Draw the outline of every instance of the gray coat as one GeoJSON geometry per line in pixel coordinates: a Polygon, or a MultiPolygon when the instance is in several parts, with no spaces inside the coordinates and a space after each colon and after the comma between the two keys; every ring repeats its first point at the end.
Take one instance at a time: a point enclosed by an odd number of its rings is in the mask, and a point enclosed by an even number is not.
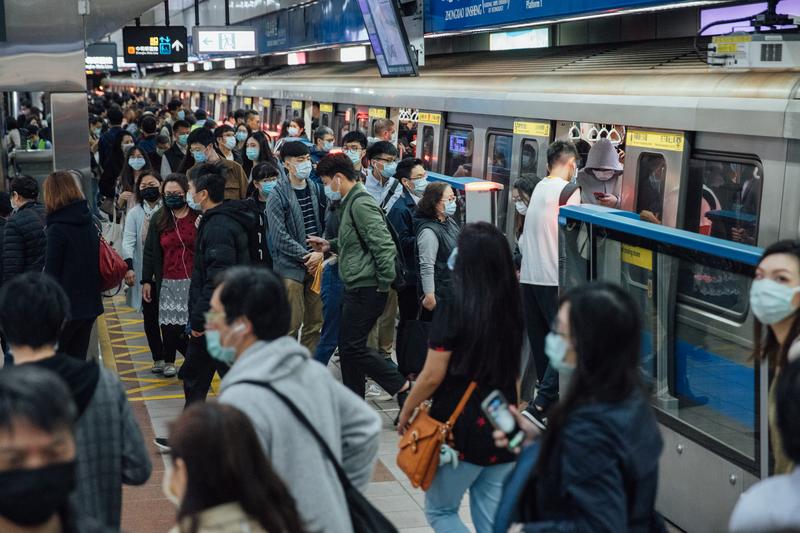
{"type": "Polygon", "coordinates": [[[145,219],[149,225],[149,219],[161,206],[161,200],[154,209],[146,208],[139,203],[126,214],[122,245],[122,253],[123,259],[129,260],[136,276],[134,285],[127,289],[126,303],[136,311],[141,311],[142,293],[142,287],[141,283],[144,243],[143,235],[145,231],[145,219]]]}
{"type": "Polygon", "coordinates": [[[380,418],[369,405],[333,378],[328,369],[311,359],[308,350],[287,335],[269,343],[257,342],[240,355],[222,381],[219,401],[241,409],[252,421],[273,468],[286,484],[295,501],[308,531],[340,533],[353,531],[343,491],[334,469],[314,439],[285,405],[268,390],[256,385],[235,383],[244,380],[267,381],[293,401],[300,410],[315,424],[315,428],[326,441],[354,485],[363,490],[369,483],[379,448],[380,418]]]}
{"type": "MultiPolygon", "coordinates": [[[[306,234],[303,218],[302,210],[288,178],[279,178],[278,182],[274,189],[269,195],[267,200],[266,211],[268,222],[270,249],[273,260],[273,271],[282,278],[287,278],[299,282],[303,282],[307,272],[302,258],[310,252],[306,243],[306,234]]],[[[310,189],[316,225],[319,230],[319,236],[323,236],[324,226],[324,216],[326,205],[324,194],[320,194],[320,186],[310,180],[306,180],[310,189]]]]}

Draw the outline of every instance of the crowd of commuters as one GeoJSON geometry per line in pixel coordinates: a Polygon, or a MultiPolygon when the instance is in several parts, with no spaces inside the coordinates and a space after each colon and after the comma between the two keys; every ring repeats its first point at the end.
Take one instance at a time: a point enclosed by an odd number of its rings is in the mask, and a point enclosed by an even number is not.
{"type": "MultiPolygon", "coordinates": [[[[0,371],[0,531],[119,531],[123,486],[147,482],[153,466],[119,379],[90,357],[92,332],[103,307],[100,259],[104,236],[128,265],[123,282],[127,306],[141,314],[155,374],[182,380],[185,410],[153,444],[168,458],[162,490],[177,509],[175,531],[341,532],[354,530],[350,493],[368,486],[378,455],[382,424],[365,398],[386,393],[398,400],[397,432],[404,436],[421,408],[441,423],[459,413],[440,451],[440,464],[425,495],[425,515],[436,532],[467,532],[458,510],[467,492],[476,531],[664,531],[664,522],[654,508],[662,441],[640,365],[643,325],[635,301],[619,286],[596,282],[567,290],[559,285],[559,207],[584,202],[619,208],[624,154],[605,138],[581,151],[570,141],[557,140],[547,148],[547,177],[525,174],[512,185],[517,245],[513,251],[501,230],[486,222],[461,225],[463,204],[450,184],[428,180],[425,161],[406,156],[407,144],[395,145],[393,121],[376,119],[372,133],[346,132],[336,152],[334,130],[289,118],[275,140],[265,131],[255,110],[239,110],[220,122],[176,99],[161,108],[148,99],[110,94],[92,102],[90,119],[91,189],[76,171],[55,171],[42,182],[20,174],[0,198],[0,338],[7,368],[0,371]],[[500,391],[525,439],[513,443],[487,421],[484,403],[500,391]],[[423,324],[425,346],[416,365],[398,363],[412,324],[423,324]],[[205,403],[215,372],[223,379],[216,402],[205,403]],[[327,367],[333,359],[341,369],[341,383],[327,367]]],[[[754,358],[770,368],[769,427],[776,475],[745,492],[730,519],[733,532],[800,527],[797,505],[800,326],[800,242],[785,240],[765,249],[749,296],[757,327],[754,358]]],[[[30,107],[23,126],[12,121],[5,142],[19,148],[48,149],[46,121],[30,107]]],[[[659,214],[642,208],[641,219],[660,224],[659,214]]]]}

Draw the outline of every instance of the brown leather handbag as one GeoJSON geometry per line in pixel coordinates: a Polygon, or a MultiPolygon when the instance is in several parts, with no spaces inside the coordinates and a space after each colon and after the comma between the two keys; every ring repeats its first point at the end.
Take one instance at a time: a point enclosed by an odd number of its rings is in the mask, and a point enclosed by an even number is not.
{"type": "Polygon", "coordinates": [[[447,422],[443,423],[431,417],[428,413],[429,406],[421,405],[416,415],[400,441],[397,464],[409,478],[413,487],[426,490],[430,487],[439,464],[440,451],[441,445],[446,443],[450,432],[477,386],[477,382],[471,382],[447,422]]]}

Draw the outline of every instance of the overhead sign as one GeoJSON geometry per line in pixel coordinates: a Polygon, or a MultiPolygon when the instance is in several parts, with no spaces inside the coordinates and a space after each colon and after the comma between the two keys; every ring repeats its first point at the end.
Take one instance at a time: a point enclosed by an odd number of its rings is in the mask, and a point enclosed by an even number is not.
{"type": "Polygon", "coordinates": [[[125,61],[133,63],[162,63],[187,62],[188,58],[187,45],[187,34],[185,26],[124,26],[123,31],[123,45],[125,61]]]}
{"type": "Polygon", "coordinates": [[[381,119],[385,119],[387,115],[386,114],[386,109],[384,108],[369,108],[368,112],[368,116],[371,118],[381,119]]]}
{"type": "Polygon", "coordinates": [[[86,48],[85,63],[85,69],[88,70],[109,72],[118,70],[117,61],[117,47],[115,42],[90,43],[86,48]]]}
{"type": "Polygon", "coordinates": [[[193,27],[193,45],[195,53],[199,55],[220,54],[230,55],[235,54],[255,54],[257,49],[255,30],[248,26],[226,26],[221,27],[193,27]]]}
{"type": "Polygon", "coordinates": [[[423,112],[418,112],[418,122],[422,124],[441,125],[441,114],[437,113],[423,112]]]}
{"type": "Polygon", "coordinates": [[[513,132],[516,135],[525,135],[543,137],[549,137],[550,133],[550,124],[541,122],[514,121],[513,132]]]}
{"type": "Polygon", "coordinates": [[[658,132],[628,129],[626,136],[626,142],[627,146],[635,146],[643,148],[666,151],[675,151],[682,152],[684,148],[684,135],[681,133],[658,132]]]}

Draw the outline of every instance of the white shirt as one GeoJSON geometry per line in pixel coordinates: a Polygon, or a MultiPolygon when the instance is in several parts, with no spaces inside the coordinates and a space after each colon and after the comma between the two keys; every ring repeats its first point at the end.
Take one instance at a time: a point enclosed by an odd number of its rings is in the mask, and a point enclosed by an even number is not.
{"type": "Polygon", "coordinates": [[[380,206],[383,203],[395,183],[397,183],[393,194],[386,202],[386,204],[383,208],[386,213],[390,211],[395,202],[402,196],[403,190],[403,186],[394,178],[389,178],[382,186],[379,180],[374,177],[372,173],[372,169],[368,169],[365,181],[365,189],[380,206]]]}
{"type": "MultiPolygon", "coordinates": [[[[520,283],[545,286],[558,286],[559,282],[558,262],[559,254],[559,240],[558,215],[560,194],[568,182],[558,177],[546,177],[537,184],[531,196],[519,245],[522,258],[520,283]]],[[[568,206],[580,204],[580,192],[578,188],[567,202],[568,206]]]]}
{"type": "Polygon", "coordinates": [[[741,495],[731,515],[729,529],[733,533],[743,532],[754,533],[773,531],[795,531],[800,529],[800,467],[796,467],[791,474],[774,476],[763,480],[750,488],[741,495]]]}

